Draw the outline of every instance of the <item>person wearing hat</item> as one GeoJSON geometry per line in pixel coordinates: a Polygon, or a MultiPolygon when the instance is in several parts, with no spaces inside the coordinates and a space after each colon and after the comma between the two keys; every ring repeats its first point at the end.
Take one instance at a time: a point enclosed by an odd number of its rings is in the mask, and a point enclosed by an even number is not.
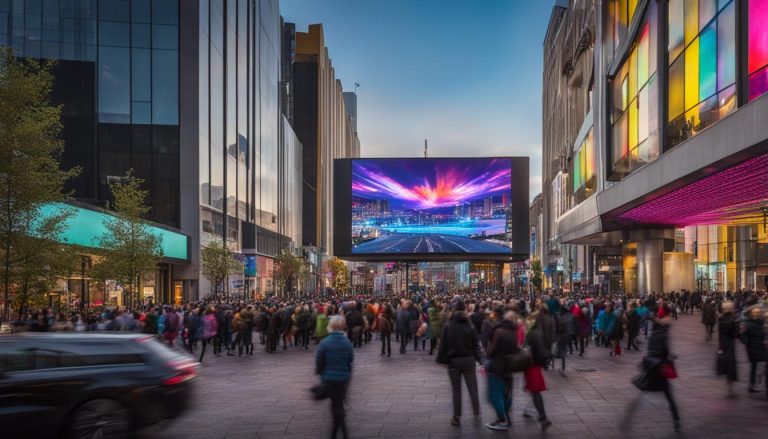
{"type": "Polygon", "coordinates": [[[478,335],[467,314],[465,302],[458,300],[454,305],[452,316],[443,329],[442,339],[438,349],[437,362],[447,364],[452,391],[453,403],[453,416],[451,420],[451,425],[459,427],[462,407],[461,382],[462,377],[466,383],[475,416],[479,416],[479,408],[478,387],[476,373],[476,364],[482,364],[482,358],[478,335]]]}

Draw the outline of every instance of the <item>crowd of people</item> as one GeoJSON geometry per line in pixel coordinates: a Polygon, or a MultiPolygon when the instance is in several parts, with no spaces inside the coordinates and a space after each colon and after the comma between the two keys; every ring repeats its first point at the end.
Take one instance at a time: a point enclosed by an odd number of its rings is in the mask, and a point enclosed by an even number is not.
{"type": "Polygon", "coordinates": [[[647,343],[640,374],[632,381],[639,390],[662,392],[668,401],[676,431],[682,427],[669,382],[677,376],[669,343],[671,323],[681,314],[700,312],[705,340],[712,342],[717,334],[716,373],[725,377],[727,393],[732,396],[739,375],[735,348],[743,341],[750,365],[749,392],[762,392],[757,388],[758,368],[768,362],[766,346],[766,295],[756,292],[715,293],[679,292],[636,298],[617,295],[597,296],[550,291],[534,296],[471,293],[467,291],[450,294],[417,293],[380,296],[309,296],[288,301],[276,299],[250,302],[230,302],[212,299],[183,305],[149,305],[133,310],[122,308],[67,313],[36,309],[14,325],[16,330],[43,331],[137,331],[155,335],[173,348],[186,350],[203,362],[209,344],[215,356],[252,356],[257,343],[269,354],[290,349],[307,350],[312,343],[320,343],[315,351],[316,369],[322,380],[315,397],[331,399],[334,424],[333,433],[345,436],[344,405],[347,384],[351,378],[354,350],[368,344],[380,343],[380,356],[391,357],[392,335],[401,355],[421,351],[426,355],[434,355],[436,363],[446,364],[453,397],[452,426],[462,425],[461,382],[465,381],[474,414],[479,414],[477,366],[486,381],[489,399],[497,418],[485,426],[492,430],[509,429],[514,373],[522,373],[526,391],[531,397],[531,409],[522,411],[525,417],[536,417],[543,432],[550,427],[542,393],[547,389],[543,370],[556,369],[563,377],[568,375],[567,358],[571,355],[583,356],[587,348],[602,348],[606,356],[620,356],[647,343]]]}

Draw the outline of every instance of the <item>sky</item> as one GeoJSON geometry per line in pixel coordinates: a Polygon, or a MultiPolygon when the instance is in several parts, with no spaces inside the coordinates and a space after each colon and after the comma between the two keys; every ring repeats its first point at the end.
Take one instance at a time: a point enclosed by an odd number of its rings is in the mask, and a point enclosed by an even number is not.
{"type": "Polygon", "coordinates": [[[295,23],[298,31],[306,31],[309,24],[322,22],[326,41],[337,78],[341,80],[345,91],[352,91],[358,82],[358,128],[362,157],[423,157],[424,139],[428,139],[430,157],[471,156],[529,156],[531,160],[531,199],[541,191],[541,114],[543,41],[554,0],[280,0],[280,10],[286,21],[295,23]]]}

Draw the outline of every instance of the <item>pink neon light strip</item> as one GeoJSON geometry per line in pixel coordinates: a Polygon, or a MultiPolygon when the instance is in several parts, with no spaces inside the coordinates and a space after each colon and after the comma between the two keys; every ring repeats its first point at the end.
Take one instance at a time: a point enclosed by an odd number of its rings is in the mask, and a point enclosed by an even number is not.
{"type": "Polygon", "coordinates": [[[712,175],[643,204],[620,215],[621,220],[646,224],[671,225],[679,227],[691,225],[724,224],[746,215],[755,215],[768,201],[768,154],[764,154],[712,175]]]}

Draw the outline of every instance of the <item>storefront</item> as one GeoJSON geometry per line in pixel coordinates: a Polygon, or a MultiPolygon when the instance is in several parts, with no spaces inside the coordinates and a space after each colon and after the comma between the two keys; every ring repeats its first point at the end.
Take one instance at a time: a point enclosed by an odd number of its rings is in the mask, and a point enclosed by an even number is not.
{"type": "MultiPolygon", "coordinates": [[[[66,219],[59,241],[71,245],[74,252],[80,253],[80,269],[60,283],[61,287],[54,292],[53,306],[57,305],[60,309],[77,308],[84,302],[93,307],[113,307],[126,305],[129,301],[121,285],[113,280],[98,282],[92,278],[91,271],[100,261],[100,239],[108,230],[105,223],[115,219],[111,213],[89,206],[78,204],[60,204],[56,203],[43,206],[40,211],[42,217],[57,215],[63,208],[73,213],[66,219]]],[[[183,283],[174,281],[174,267],[178,264],[186,264],[188,259],[188,236],[168,228],[157,225],[147,224],[148,231],[160,237],[162,259],[153,272],[144,273],[140,280],[138,299],[140,303],[181,303],[184,296],[183,283]]]]}

